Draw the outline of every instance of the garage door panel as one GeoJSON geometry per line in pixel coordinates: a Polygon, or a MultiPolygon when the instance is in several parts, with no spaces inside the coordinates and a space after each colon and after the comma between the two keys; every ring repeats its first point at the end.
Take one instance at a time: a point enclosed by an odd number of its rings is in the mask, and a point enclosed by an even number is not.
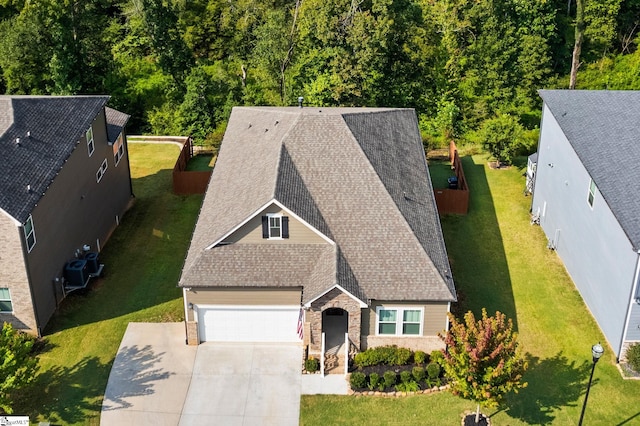
{"type": "Polygon", "coordinates": [[[299,341],[296,330],[300,306],[273,306],[269,307],[261,306],[198,306],[199,330],[201,341],[218,341],[241,342],[245,341],[262,342],[295,342],[299,341]]]}

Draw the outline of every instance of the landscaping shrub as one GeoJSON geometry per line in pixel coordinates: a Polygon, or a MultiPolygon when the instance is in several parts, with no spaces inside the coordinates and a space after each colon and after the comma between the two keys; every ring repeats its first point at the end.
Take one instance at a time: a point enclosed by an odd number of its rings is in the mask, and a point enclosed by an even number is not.
{"type": "Polygon", "coordinates": [[[444,361],[444,355],[442,351],[440,350],[435,350],[431,352],[430,357],[430,362],[432,363],[436,363],[442,366],[442,365],[444,361]]]}
{"type": "Polygon", "coordinates": [[[427,356],[425,352],[419,350],[414,353],[414,360],[416,364],[420,364],[420,365],[425,363],[426,359],[427,356]]]}
{"type": "Polygon", "coordinates": [[[439,378],[441,370],[441,369],[440,365],[434,362],[430,362],[427,366],[426,368],[427,374],[430,379],[435,379],[439,378]]]}
{"type": "Polygon", "coordinates": [[[310,373],[315,373],[319,368],[319,360],[311,356],[305,360],[305,370],[310,373]]]}
{"type": "Polygon", "coordinates": [[[410,350],[406,348],[396,348],[392,364],[390,365],[404,365],[408,364],[410,359],[411,359],[412,354],[411,350],[410,350]]]}
{"type": "Polygon", "coordinates": [[[379,374],[375,373],[371,373],[369,376],[369,390],[373,390],[379,387],[384,384],[380,384],[380,378],[379,374]]]}
{"type": "Polygon", "coordinates": [[[396,378],[396,373],[393,371],[386,371],[383,376],[384,380],[384,384],[386,388],[388,388],[392,387],[396,384],[397,376],[396,378]]]}
{"type": "Polygon", "coordinates": [[[426,375],[425,368],[423,367],[414,367],[412,370],[412,374],[416,382],[421,382],[425,379],[426,375]]]}
{"type": "Polygon", "coordinates": [[[640,342],[632,345],[627,349],[626,354],[626,358],[629,365],[636,372],[640,373],[640,342]]]}
{"type": "Polygon", "coordinates": [[[357,354],[354,359],[355,365],[359,368],[383,364],[390,365],[403,365],[408,364],[413,352],[406,348],[399,348],[394,345],[390,346],[385,346],[370,348],[357,354]]]}
{"type": "MultiPolygon", "coordinates": [[[[360,372],[353,372],[351,375],[350,380],[350,384],[352,389],[360,389],[365,387],[366,383],[366,376],[364,373],[360,372]]],[[[394,376],[395,378],[395,373],[394,376]]]]}
{"type": "Polygon", "coordinates": [[[419,390],[420,388],[418,384],[414,381],[410,381],[405,383],[404,382],[399,384],[395,386],[396,390],[402,392],[415,392],[419,390]]]}
{"type": "Polygon", "coordinates": [[[402,371],[400,374],[400,379],[402,383],[409,383],[411,380],[412,382],[412,376],[411,372],[407,371],[402,371]]]}

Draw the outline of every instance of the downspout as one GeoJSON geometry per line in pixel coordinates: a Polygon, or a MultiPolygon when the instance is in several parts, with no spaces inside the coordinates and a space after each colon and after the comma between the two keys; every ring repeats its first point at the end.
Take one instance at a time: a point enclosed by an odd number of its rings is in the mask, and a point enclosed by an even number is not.
{"type": "Polygon", "coordinates": [[[28,252],[26,243],[26,239],[24,233],[24,226],[19,224],[18,228],[20,233],[20,237],[22,248],[22,252],[26,271],[27,279],[27,284],[29,288],[30,293],[32,302],[32,306],[36,325],[37,336],[40,338],[42,336],[39,318],[38,311],[36,304],[36,300],[34,294],[31,275],[29,266],[28,257],[28,252]]]}
{"type": "Polygon", "coordinates": [[[638,256],[636,260],[636,270],[634,276],[634,280],[632,284],[632,289],[630,294],[628,307],[627,311],[625,324],[619,350],[617,359],[618,363],[620,358],[628,330],[631,314],[633,304],[635,299],[635,295],[637,295],[638,287],[638,282],[640,279],[640,250],[637,252],[638,256]]]}

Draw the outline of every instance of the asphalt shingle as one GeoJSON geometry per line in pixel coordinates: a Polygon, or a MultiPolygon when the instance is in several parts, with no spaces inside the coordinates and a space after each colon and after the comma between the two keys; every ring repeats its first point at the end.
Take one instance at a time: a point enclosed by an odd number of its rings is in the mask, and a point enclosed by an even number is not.
{"type": "MultiPolygon", "coordinates": [[[[361,299],[454,301],[455,293],[414,110],[408,109],[294,108],[244,107],[233,110],[188,253],[180,285],[189,287],[225,267],[224,275],[233,285],[250,286],[247,274],[257,274],[266,265],[246,254],[241,255],[246,271],[240,272],[226,262],[216,262],[210,253],[223,249],[238,254],[247,244],[240,243],[212,248],[237,226],[256,214],[274,198],[336,243],[331,252],[324,251],[317,257],[303,292],[303,301],[308,301],[337,284],[361,299]],[[239,272],[233,279],[226,270],[239,272]]],[[[255,253],[255,248],[246,247],[246,253],[255,253]]],[[[301,269],[307,270],[305,261],[301,261],[301,269]]],[[[282,281],[274,277],[274,286],[282,281]]]]}
{"type": "Polygon", "coordinates": [[[109,96],[0,96],[0,160],[2,167],[0,174],[0,208],[23,224],[78,144],[85,131],[89,128],[93,120],[109,99],[109,96]]]}
{"type": "Polygon", "coordinates": [[[540,90],[540,95],[558,123],[571,145],[597,186],[599,191],[626,234],[635,250],[640,250],[640,170],[640,138],[637,124],[640,120],[640,91],[578,90],[540,90]]]}

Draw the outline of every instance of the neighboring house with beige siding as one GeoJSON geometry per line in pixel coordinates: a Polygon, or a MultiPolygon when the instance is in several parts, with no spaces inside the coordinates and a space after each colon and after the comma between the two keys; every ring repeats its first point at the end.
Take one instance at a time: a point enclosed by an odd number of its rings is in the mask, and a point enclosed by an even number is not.
{"type": "Polygon", "coordinates": [[[346,343],[356,349],[391,344],[430,351],[443,345],[436,335],[446,329],[450,303],[457,300],[415,112],[411,109],[238,107],[233,109],[196,226],[179,283],[183,289],[188,344],[206,341],[243,341],[304,342],[312,353],[319,353],[322,347],[337,349],[346,343]]]}
{"type": "Polygon", "coordinates": [[[0,169],[0,322],[8,322],[17,327],[40,335],[58,305],[68,292],[87,283],[92,266],[98,263],[97,255],[130,204],[132,198],[131,181],[124,128],[130,116],[106,107],[109,96],[0,96],[0,152],[3,160],[0,169]],[[72,280],[65,274],[66,266],[71,259],[78,262],[72,280]],[[93,255],[93,263],[83,258],[87,251],[93,255]]]}

